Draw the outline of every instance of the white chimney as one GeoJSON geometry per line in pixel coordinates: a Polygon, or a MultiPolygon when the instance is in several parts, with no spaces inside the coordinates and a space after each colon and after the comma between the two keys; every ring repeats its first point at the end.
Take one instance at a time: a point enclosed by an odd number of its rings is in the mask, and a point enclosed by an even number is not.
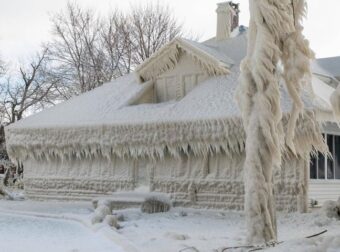
{"type": "Polygon", "coordinates": [[[230,1],[226,2],[218,3],[216,13],[217,11],[217,25],[216,40],[218,41],[225,40],[229,38],[230,38],[231,33],[235,26],[238,26],[238,12],[239,14],[238,4],[234,4],[230,1]]]}

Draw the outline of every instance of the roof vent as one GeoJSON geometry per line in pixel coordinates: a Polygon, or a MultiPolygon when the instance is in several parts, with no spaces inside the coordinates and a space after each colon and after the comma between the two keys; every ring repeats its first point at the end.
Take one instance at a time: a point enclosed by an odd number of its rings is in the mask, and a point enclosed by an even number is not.
{"type": "Polygon", "coordinates": [[[231,33],[239,24],[239,4],[236,4],[230,1],[226,2],[218,3],[216,13],[217,11],[217,27],[216,40],[218,41],[225,40],[229,38],[231,33]]]}

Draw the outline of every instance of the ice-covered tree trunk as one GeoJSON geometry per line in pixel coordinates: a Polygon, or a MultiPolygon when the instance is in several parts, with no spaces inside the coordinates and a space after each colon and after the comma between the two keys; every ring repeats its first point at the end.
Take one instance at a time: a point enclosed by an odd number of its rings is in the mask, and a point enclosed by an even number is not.
{"type": "Polygon", "coordinates": [[[302,35],[301,20],[305,10],[305,0],[250,0],[250,21],[248,33],[248,53],[241,65],[241,72],[240,85],[237,93],[237,97],[242,114],[244,126],[247,134],[246,145],[246,158],[244,166],[245,176],[245,206],[246,220],[248,232],[247,241],[251,243],[262,243],[276,240],[277,236],[276,225],[275,202],[273,191],[273,181],[272,172],[273,168],[281,165],[281,153],[286,145],[294,155],[295,151],[293,142],[296,122],[302,110],[303,106],[300,97],[300,90],[306,76],[310,76],[309,61],[313,54],[310,50],[307,42],[302,35]],[[280,96],[279,79],[281,74],[294,103],[287,129],[287,136],[285,141],[281,122],[282,116],[280,104],[280,96]],[[283,66],[283,72],[279,71],[279,61],[283,66]]]}

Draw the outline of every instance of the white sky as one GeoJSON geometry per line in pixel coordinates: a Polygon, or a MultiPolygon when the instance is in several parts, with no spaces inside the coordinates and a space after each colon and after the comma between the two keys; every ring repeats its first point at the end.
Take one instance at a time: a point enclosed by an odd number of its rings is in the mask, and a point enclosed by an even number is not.
{"type": "MultiPolygon", "coordinates": [[[[26,58],[36,51],[41,43],[48,40],[50,36],[50,29],[49,16],[50,14],[63,8],[66,4],[67,0],[0,0],[0,54],[3,59],[15,62],[26,58]]],[[[312,49],[316,52],[317,57],[327,57],[340,55],[340,13],[339,15],[340,4],[340,0],[307,0],[309,7],[308,18],[305,24],[305,34],[310,41],[312,49]]],[[[215,33],[216,21],[215,11],[217,2],[224,1],[208,0],[157,0],[161,3],[168,4],[174,13],[184,25],[185,29],[200,36],[201,40],[213,37],[215,33]]],[[[131,5],[149,2],[156,2],[156,0],[78,0],[78,4],[98,10],[101,13],[105,13],[109,10],[118,7],[123,10],[127,10],[131,5]]],[[[248,25],[249,16],[248,7],[248,0],[234,0],[234,2],[239,2],[241,10],[240,24],[248,25]]]]}

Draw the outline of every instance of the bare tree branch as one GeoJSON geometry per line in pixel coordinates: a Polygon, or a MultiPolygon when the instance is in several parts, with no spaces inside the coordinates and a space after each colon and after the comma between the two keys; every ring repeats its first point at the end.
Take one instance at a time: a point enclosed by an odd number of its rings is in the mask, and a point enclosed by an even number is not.
{"type": "Polygon", "coordinates": [[[0,88],[1,92],[0,101],[1,124],[9,124],[21,119],[26,114],[34,111],[28,111],[31,109],[36,110],[49,104],[54,104],[58,99],[58,92],[56,92],[59,83],[59,79],[53,78],[47,74],[47,70],[49,67],[46,60],[46,56],[48,52],[48,49],[44,49],[42,53],[38,54],[32,61],[19,67],[19,74],[16,76],[7,77],[6,83],[1,83],[0,88]]]}
{"type": "Polygon", "coordinates": [[[54,66],[50,74],[55,76],[61,79],[63,83],[63,88],[59,89],[62,94],[64,90],[73,91],[72,95],[88,91],[104,83],[130,72],[137,65],[149,57],[162,46],[177,36],[181,35],[182,26],[178,24],[167,7],[163,7],[159,4],[155,5],[149,4],[149,5],[133,8],[130,14],[124,15],[118,10],[113,11],[107,18],[102,19],[95,15],[91,10],[82,8],[74,3],[68,3],[65,10],[53,16],[52,20],[53,26],[53,40],[48,44],[49,50],[48,56],[49,60],[53,62],[54,66]]]}

